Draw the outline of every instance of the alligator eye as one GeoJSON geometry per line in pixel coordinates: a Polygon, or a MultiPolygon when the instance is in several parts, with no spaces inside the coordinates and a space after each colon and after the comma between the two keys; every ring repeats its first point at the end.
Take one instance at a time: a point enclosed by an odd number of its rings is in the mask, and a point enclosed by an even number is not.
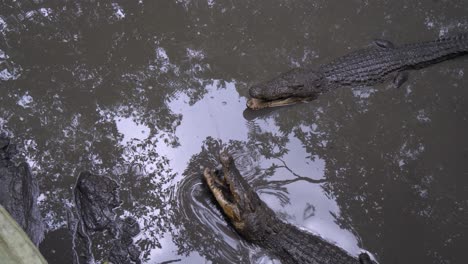
{"type": "Polygon", "coordinates": [[[289,87],[295,90],[298,90],[303,88],[305,86],[301,84],[294,84],[296,85],[292,85],[289,87]]]}

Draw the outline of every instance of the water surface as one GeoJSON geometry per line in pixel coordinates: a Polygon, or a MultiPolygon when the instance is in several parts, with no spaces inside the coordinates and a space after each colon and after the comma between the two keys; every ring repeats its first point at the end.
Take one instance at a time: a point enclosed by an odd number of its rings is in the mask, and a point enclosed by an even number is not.
{"type": "MultiPolygon", "coordinates": [[[[468,88],[467,58],[460,58],[411,73],[408,81],[398,90],[387,84],[371,87],[359,87],[331,92],[310,103],[255,113],[244,110],[249,86],[297,66],[311,67],[369,45],[377,38],[390,40],[396,44],[434,39],[441,35],[468,32],[468,4],[464,1],[321,1],[189,1],[118,1],[111,3],[92,1],[1,1],[0,17],[0,130],[14,138],[41,184],[40,208],[47,224],[47,234],[39,249],[50,263],[68,263],[71,258],[71,241],[66,226],[66,208],[72,206],[72,189],[80,171],[87,170],[111,176],[120,183],[123,202],[117,213],[122,216],[136,216],[143,230],[136,240],[146,264],[175,260],[184,263],[267,263],[274,261],[263,250],[243,241],[227,223],[201,180],[202,167],[218,165],[216,153],[227,148],[233,155],[240,170],[264,200],[282,218],[338,244],[353,255],[363,248],[371,252],[380,263],[465,263],[464,250],[468,242],[468,88]]],[[[105,261],[108,245],[105,237],[96,237],[95,252],[97,261],[105,261]]]]}

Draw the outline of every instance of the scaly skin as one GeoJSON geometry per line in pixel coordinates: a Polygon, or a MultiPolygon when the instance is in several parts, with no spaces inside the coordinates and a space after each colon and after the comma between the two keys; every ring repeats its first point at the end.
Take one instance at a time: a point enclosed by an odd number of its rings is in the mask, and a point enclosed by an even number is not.
{"type": "Polygon", "coordinates": [[[269,81],[255,85],[249,89],[251,98],[246,105],[253,110],[269,107],[281,106],[303,101],[307,98],[315,98],[321,94],[333,89],[344,87],[369,86],[384,82],[393,78],[396,86],[400,86],[403,80],[401,73],[413,69],[418,69],[438,63],[442,61],[464,55],[468,53],[468,33],[444,37],[432,41],[419,43],[407,44],[397,47],[386,41],[375,41],[375,46],[353,52],[315,69],[295,68],[269,81]]]}
{"type": "MultiPolygon", "coordinates": [[[[0,134],[0,204],[8,211],[11,216],[23,229],[35,245],[39,245],[44,237],[44,223],[38,205],[37,200],[39,196],[39,187],[36,177],[31,172],[29,165],[24,161],[17,165],[12,159],[18,154],[15,145],[10,143],[10,139],[0,134]]],[[[3,263],[1,259],[0,263],[3,263]]]]}
{"type": "Polygon", "coordinates": [[[221,172],[212,169],[206,168],[204,172],[204,177],[210,190],[213,194],[216,200],[238,233],[247,240],[264,248],[280,259],[283,264],[299,264],[303,263],[314,264],[368,264],[375,263],[370,260],[369,255],[365,253],[361,253],[358,259],[352,256],[342,249],[331,243],[317,236],[302,230],[290,224],[281,221],[275,214],[259,197],[240,174],[235,165],[233,158],[226,153],[220,153],[220,160],[223,168],[221,172]]]}

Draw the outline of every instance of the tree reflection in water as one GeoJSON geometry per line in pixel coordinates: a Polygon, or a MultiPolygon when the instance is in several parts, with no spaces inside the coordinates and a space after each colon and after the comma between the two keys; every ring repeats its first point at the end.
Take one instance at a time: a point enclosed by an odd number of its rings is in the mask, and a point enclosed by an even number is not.
{"type": "MultiPolygon", "coordinates": [[[[468,183],[466,179],[467,90],[466,59],[457,60],[412,73],[409,81],[400,91],[379,87],[338,91],[324,96],[312,103],[271,111],[267,117],[246,115],[248,132],[244,140],[220,142],[214,138],[205,139],[202,151],[186,151],[193,156],[183,178],[166,152],[181,148],[178,131],[185,117],[170,105],[179,98],[187,98],[186,104],[192,106],[208,95],[207,86],[214,83],[234,83],[238,94],[246,97],[248,85],[270,77],[291,67],[322,63],[369,43],[373,37],[394,40],[395,44],[432,38],[441,32],[466,31],[468,6],[462,0],[451,3],[405,0],[401,2],[381,1],[368,2],[356,1],[246,1],[241,5],[228,1],[117,1],[110,3],[95,1],[2,1],[0,7],[0,129],[15,139],[36,174],[41,190],[41,209],[46,220],[50,248],[64,246],[62,233],[66,220],[65,205],[71,203],[71,192],[79,172],[86,170],[112,176],[119,182],[124,203],[118,210],[118,215],[133,216],[141,221],[142,232],[138,239],[145,260],[150,260],[163,239],[173,239],[181,256],[196,251],[215,262],[261,258],[262,253],[243,242],[226,224],[199,181],[200,166],[216,165],[219,148],[226,147],[233,151],[245,176],[260,194],[275,197],[282,208],[300,192],[305,211],[298,214],[281,212],[284,216],[299,215],[310,220],[320,218],[318,201],[312,200],[311,186],[318,186],[339,208],[334,220],[341,226],[359,236],[364,247],[377,254],[383,263],[413,262],[422,263],[458,263],[464,258],[462,246],[468,244],[466,233],[468,183]],[[125,141],[117,125],[120,119],[128,120],[146,129],[141,138],[125,141]],[[324,172],[299,171],[290,161],[324,162],[324,172]],[[193,217],[196,221],[174,221],[193,217]],[[197,235],[193,229],[204,230],[197,235]]],[[[245,126],[245,120],[217,120],[245,126]]],[[[225,103],[238,104],[241,99],[236,97],[225,103]]],[[[95,247],[106,248],[104,237],[95,247]]]]}
{"type": "MultiPolygon", "coordinates": [[[[281,166],[274,164],[267,168],[261,168],[259,161],[262,149],[259,145],[265,143],[253,140],[249,142],[231,141],[223,143],[210,137],[204,141],[201,152],[192,156],[187,168],[184,173],[185,178],[181,182],[175,194],[177,196],[173,200],[177,201],[174,217],[171,223],[177,223],[173,229],[173,239],[178,248],[178,254],[185,255],[195,250],[214,263],[221,263],[227,261],[234,263],[255,263],[262,258],[268,258],[265,252],[242,240],[232,227],[228,224],[227,220],[222,214],[215,201],[202,179],[202,172],[204,167],[219,167],[218,154],[223,150],[227,151],[232,154],[241,173],[259,194],[269,194],[275,196],[284,204],[289,203],[287,185],[294,181],[305,181],[313,183],[322,183],[323,181],[300,176],[291,171],[295,178],[291,180],[284,180],[270,181],[270,177],[275,174],[278,168],[287,167],[282,159],[281,166]]],[[[273,139],[270,132],[268,137],[263,138],[273,139]]],[[[279,149],[284,149],[285,145],[279,145],[279,149]]],[[[269,152],[271,156],[277,156],[273,153],[269,152]]]]}

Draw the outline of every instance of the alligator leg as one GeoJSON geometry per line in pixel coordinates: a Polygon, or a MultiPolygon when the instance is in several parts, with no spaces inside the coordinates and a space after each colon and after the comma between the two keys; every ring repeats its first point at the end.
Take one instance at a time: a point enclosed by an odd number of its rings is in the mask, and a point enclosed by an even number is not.
{"type": "Polygon", "coordinates": [[[404,72],[398,72],[395,76],[393,80],[393,85],[395,88],[399,88],[404,83],[408,80],[409,74],[407,71],[402,71],[404,72]]]}

